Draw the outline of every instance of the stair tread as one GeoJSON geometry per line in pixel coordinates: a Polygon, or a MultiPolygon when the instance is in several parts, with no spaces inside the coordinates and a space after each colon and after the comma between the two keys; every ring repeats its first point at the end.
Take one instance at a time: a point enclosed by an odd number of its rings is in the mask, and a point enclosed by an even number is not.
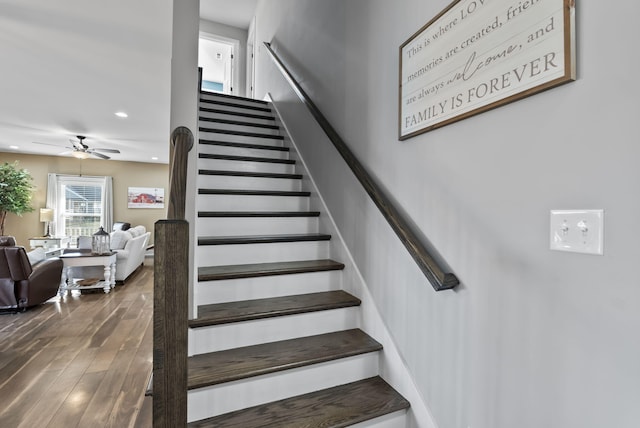
{"type": "Polygon", "coordinates": [[[216,170],[203,169],[199,169],[197,174],[204,175],[213,175],[226,176],[247,177],[270,178],[285,179],[302,179],[302,174],[271,173],[260,172],[244,171],[216,170]]]}
{"type": "Polygon", "coordinates": [[[215,159],[219,160],[240,161],[250,162],[271,163],[288,164],[292,165],[297,162],[294,160],[273,158],[261,157],[248,156],[228,155],[215,154],[203,153],[199,153],[199,158],[204,159],[215,159]]]}
{"type": "Polygon", "coordinates": [[[245,218],[264,217],[269,218],[292,217],[318,217],[321,213],[318,211],[199,211],[197,216],[206,218],[210,217],[217,218],[224,217],[245,218]]]}
{"type": "Polygon", "coordinates": [[[281,140],[285,138],[281,135],[277,135],[258,133],[232,130],[215,128],[199,127],[199,132],[207,132],[223,134],[259,138],[281,140]]]}
{"type": "Polygon", "coordinates": [[[361,301],[347,292],[340,290],[331,291],[251,300],[202,305],[198,306],[198,318],[189,321],[189,326],[193,328],[276,317],[350,307],[360,305],[361,301]]]}
{"type": "Polygon", "coordinates": [[[261,405],[189,423],[187,428],[256,428],[313,427],[342,428],[409,408],[410,403],[381,378],[374,377],[261,405]]]}
{"type": "Polygon", "coordinates": [[[205,195],[238,195],[261,196],[276,196],[299,197],[307,197],[311,195],[311,193],[307,191],[288,191],[266,190],[247,190],[225,189],[198,189],[198,194],[205,195]]]}
{"type": "Polygon", "coordinates": [[[247,378],[315,364],[381,350],[383,346],[358,328],[342,331],[236,348],[191,356],[188,360],[188,389],[194,389],[247,378]]]}
{"type": "Polygon", "coordinates": [[[314,234],[292,234],[270,235],[235,236],[212,236],[198,237],[198,245],[221,245],[244,244],[271,243],[297,242],[310,241],[323,241],[330,240],[331,235],[329,234],[312,233],[314,234]]]}
{"type": "Polygon", "coordinates": [[[236,120],[224,119],[204,117],[199,117],[199,121],[206,122],[218,123],[222,124],[242,126],[253,127],[266,129],[279,130],[279,126],[275,125],[267,124],[262,124],[251,122],[236,120]]]}
{"type": "Polygon", "coordinates": [[[322,259],[318,260],[313,260],[280,262],[218,266],[198,267],[198,281],[207,281],[232,279],[279,275],[305,273],[334,270],[340,270],[344,269],[345,265],[336,261],[328,259],[322,259]]]}
{"type": "Polygon", "coordinates": [[[231,100],[235,100],[253,102],[253,103],[266,105],[269,103],[268,101],[234,95],[212,92],[201,90],[200,92],[200,96],[206,95],[214,97],[222,98],[231,100]]]}
{"type": "Polygon", "coordinates": [[[279,146],[272,146],[266,145],[235,142],[220,141],[214,140],[200,139],[199,142],[200,144],[209,145],[213,145],[230,147],[252,149],[262,150],[283,151],[290,151],[289,147],[279,146]]]}
{"type": "Polygon", "coordinates": [[[253,114],[255,113],[240,112],[230,111],[222,109],[218,109],[203,107],[199,107],[199,111],[202,112],[235,116],[246,118],[256,119],[263,120],[275,121],[275,117],[271,115],[253,114]]]}
{"type": "Polygon", "coordinates": [[[216,100],[205,99],[201,97],[199,101],[202,103],[214,104],[228,107],[239,108],[256,111],[266,112],[270,113],[271,109],[267,107],[263,107],[255,106],[240,104],[228,101],[216,100]]]}

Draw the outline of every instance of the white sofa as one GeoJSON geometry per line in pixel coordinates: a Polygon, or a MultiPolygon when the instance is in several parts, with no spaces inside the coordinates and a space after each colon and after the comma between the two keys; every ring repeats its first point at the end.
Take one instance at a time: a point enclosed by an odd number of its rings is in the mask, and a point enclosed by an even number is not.
{"type": "MultiPolygon", "coordinates": [[[[149,242],[151,233],[146,231],[144,226],[140,225],[124,231],[119,230],[115,231],[110,234],[110,248],[117,253],[116,258],[116,273],[115,277],[116,281],[123,282],[139,267],[143,264],[146,250],[149,242]]],[[[72,274],[74,278],[104,278],[104,273],[102,267],[85,267],[73,268],[72,274]]]]}

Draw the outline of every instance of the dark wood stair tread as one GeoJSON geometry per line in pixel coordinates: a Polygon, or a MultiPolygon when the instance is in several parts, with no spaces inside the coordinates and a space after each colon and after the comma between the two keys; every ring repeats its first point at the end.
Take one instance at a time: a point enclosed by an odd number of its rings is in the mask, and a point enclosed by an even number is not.
{"type": "Polygon", "coordinates": [[[199,121],[231,125],[243,126],[260,128],[265,129],[278,130],[281,128],[277,125],[265,124],[236,120],[224,119],[204,117],[199,117],[199,121]]]}
{"type": "Polygon", "coordinates": [[[272,173],[251,172],[243,171],[214,170],[203,169],[199,169],[198,172],[201,175],[227,176],[246,177],[270,178],[285,179],[302,179],[302,174],[294,174],[272,173]]]}
{"type": "Polygon", "coordinates": [[[188,358],[188,389],[194,389],[282,371],[286,370],[382,350],[382,345],[359,329],[348,330],[231,349],[217,352],[196,355],[188,358]]]}
{"type": "Polygon", "coordinates": [[[222,141],[205,139],[200,139],[198,144],[220,146],[240,148],[253,149],[261,150],[282,151],[290,151],[289,147],[279,146],[274,146],[266,145],[235,142],[222,141]]]}
{"type": "Polygon", "coordinates": [[[225,115],[241,117],[246,118],[264,120],[275,121],[275,117],[272,115],[267,115],[242,112],[231,111],[222,109],[209,108],[205,107],[200,107],[199,110],[201,112],[218,114],[225,115]]]}
{"type": "Polygon", "coordinates": [[[263,107],[241,104],[233,102],[219,100],[215,100],[200,98],[200,102],[203,103],[213,104],[223,106],[236,108],[240,108],[249,110],[265,112],[270,113],[271,109],[267,107],[263,107]]]}
{"type": "Polygon", "coordinates": [[[217,98],[222,98],[230,100],[248,101],[253,103],[267,105],[268,101],[234,95],[220,93],[216,92],[212,92],[201,90],[200,92],[200,96],[206,95],[211,96],[217,98]]]}
{"type": "Polygon", "coordinates": [[[215,128],[199,127],[199,132],[206,132],[223,134],[230,135],[259,138],[281,140],[285,138],[281,135],[275,135],[259,133],[240,131],[231,130],[215,128]]]}
{"type": "Polygon", "coordinates": [[[280,218],[303,217],[319,217],[320,213],[319,211],[223,211],[225,212],[217,211],[198,211],[198,217],[205,218],[280,218]]]}
{"type": "Polygon", "coordinates": [[[232,279],[247,278],[266,276],[307,273],[324,271],[339,270],[344,269],[345,265],[330,259],[298,261],[265,263],[200,267],[198,270],[198,281],[208,281],[232,279]]]}
{"type": "Polygon", "coordinates": [[[198,318],[189,321],[189,327],[194,328],[238,322],[247,321],[313,312],[359,306],[361,301],[347,292],[340,290],[251,300],[202,305],[198,306],[198,318]]]}
{"type": "Polygon", "coordinates": [[[278,243],[293,242],[320,241],[326,241],[331,239],[331,234],[321,234],[293,234],[271,235],[234,236],[218,236],[198,237],[198,245],[223,245],[246,244],[278,243]]]}
{"type": "Polygon", "coordinates": [[[294,160],[273,158],[257,157],[249,156],[227,155],[215,154],[203,153],[199,153],[199,158],[204,159],[226,160],[233,161],[255,162],[262,163],[267,163],[288,164],[292,165],[297,162],[294,160]]]}
{"type": "Polygon", "coordinates": [[[194,422],[188,424],[188,428],[284,428],[289,427],[326,428],[342,428],[409,408],[411,404],[380,377],[375,377],[367,379],[253,407],[194,422]]]}
{"type": "Polygon", "coordinates": [[[198,189],[198,194],[205,195],[225,195],[248,196],[274,196],[297,197],[307,197],[311,195],[311,193],[307,191],[284,191],[262,190],[248,190],[226,189],[198,189]]]}

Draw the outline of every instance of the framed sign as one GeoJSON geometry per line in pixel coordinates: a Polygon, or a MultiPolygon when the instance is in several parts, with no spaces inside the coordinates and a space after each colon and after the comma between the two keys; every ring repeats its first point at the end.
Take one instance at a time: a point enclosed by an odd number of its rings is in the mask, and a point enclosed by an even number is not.
{"type": "Polygon", "coordinates": [[[164,188],[128,187],[128,208],[164,208],[164,188]]]}
{"type": "Polygon", "coordinates": [[[567,82],[575,80],[575,41],[574,32],[575,0],[456,0],[400,46],[399,139],[403,140],[567,82]]]}

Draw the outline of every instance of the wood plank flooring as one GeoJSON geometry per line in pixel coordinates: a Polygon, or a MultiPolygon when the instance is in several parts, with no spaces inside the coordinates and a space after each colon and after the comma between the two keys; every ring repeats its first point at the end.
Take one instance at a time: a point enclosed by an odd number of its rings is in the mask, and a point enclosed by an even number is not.
{"type": "Polygon", "coordinates": [[[3,428],[116,427],[152,427],[151,398],[144,396],[152,365],[153,268],[147,260],[144,266],[131,276],[125,285],[118,285],[112,293],[93,292],[81,294],[75,291],[63,298],[57,298],[22,313],[0,315],[0,423],[3,428]]]}

